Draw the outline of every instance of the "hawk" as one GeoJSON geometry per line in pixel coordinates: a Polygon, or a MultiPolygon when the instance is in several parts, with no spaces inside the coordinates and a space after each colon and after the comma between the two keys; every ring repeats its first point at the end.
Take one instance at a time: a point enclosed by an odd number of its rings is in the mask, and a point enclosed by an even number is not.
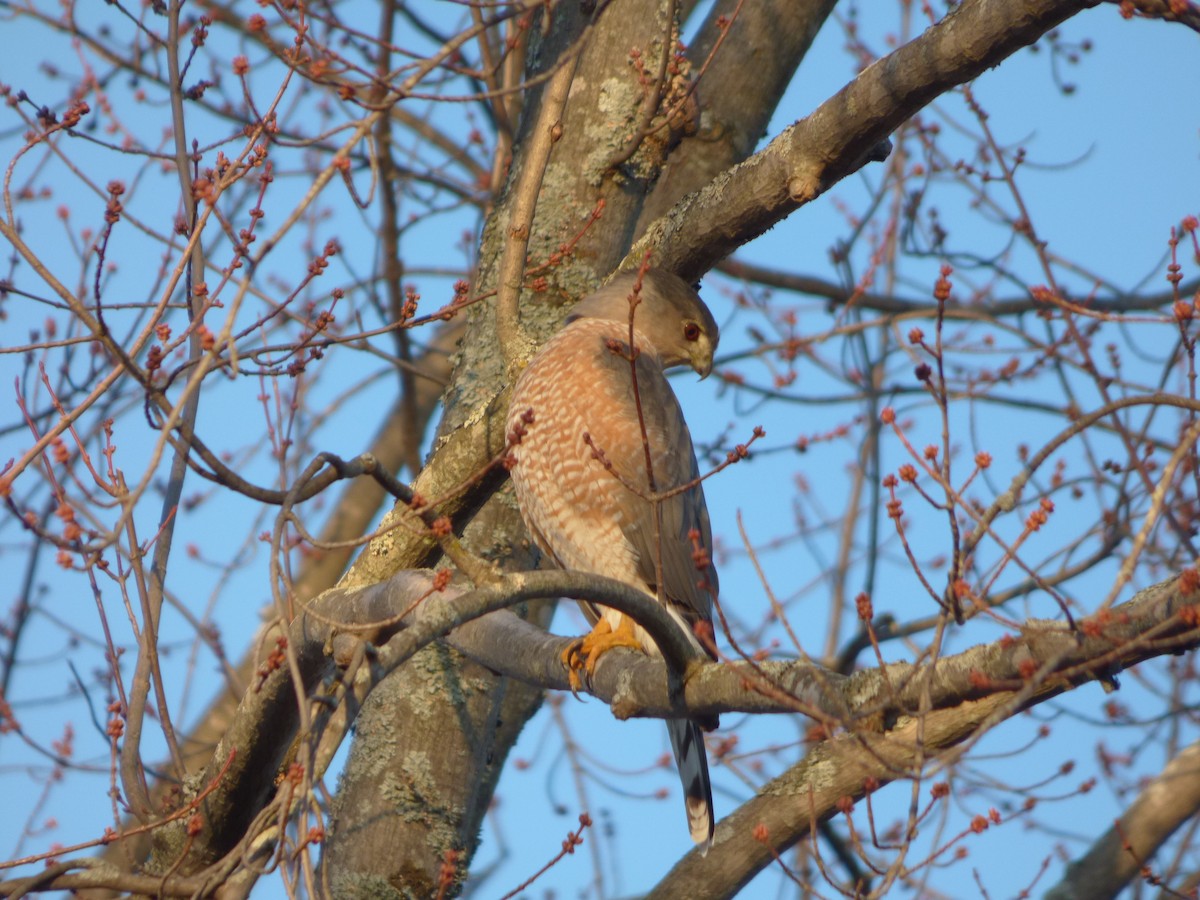
{"type": "MultiPolygon", "coordinates": [[[[711,635],[712,602],[718,591],[718,577],[711,560],[711,529],[692,441],[680,407],[663,370],[687,364],[703,378],[710,373],[719,335],[714,318],[695,291],[681,279],[665,270],[651,269],[641,275],[624,273],[578,303],[569,313],[562,328],[535,355],[514,386],[507,422],[507,433],[521,432],[511,473],[522,518],[538,548],[562,568],[603,575],[630,584],[661,602],[697,647],[696,625],[703,622],[711,635]]],[[[715,825],[702,727],[694,720],[667,720],[670,739],[683,786],[690,833],[695,842],[710,845],[715,825]]],[[[563,655],[575,678],[579,667],[590,673],[600,655],[615,646],[628,646],[659,656],[652,638],[630,618],[604,606],[582,603],[594,630],[563,655]]]]}

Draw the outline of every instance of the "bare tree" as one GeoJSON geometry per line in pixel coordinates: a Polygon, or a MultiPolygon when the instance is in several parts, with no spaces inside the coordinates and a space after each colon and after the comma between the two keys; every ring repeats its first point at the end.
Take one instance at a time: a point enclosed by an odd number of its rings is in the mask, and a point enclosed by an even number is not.
{"type": "MultiPolygon", "coordinates": [[[[1196,891],[1196,726],[1198,415],[1195,356],[1200,228],[1193,194],[1156,233],[1129,236],[1151,274],[1064,252],[1028,194],[1029,148],[1006,139],[972,82],[1032,45],[1045,55],[1044,91],[1070,93],[1066,72],[1088,50],[1055,31],[1097,0],[963,0],[948,6],[720,1],[703,8],[673,0],[415,4],[41,3],[9,6],[6,28],[40,66],[3,71],[8,124],[0,233],[10,251],[0,287],[4,358],[15,376],[0,483],[13,603],[1,633],[0,740],[18,762],[1,772],[19,830],[0,895],[74,889],[91,895],[244,896],[269,877],[290,895],[442,897],[539,889],[534,867],[502,889],[477,865],[481,831],[517,739],[551,692],[569,689],[561,638],[547,632],[559,597],[589,598],[629,613],[658,638],[666,663],[621,650],[608,654],[585,689],[621,718],[727,715],[708,747],[733,803],[710,850],[661,861],[652,897],[731,897],[766,869],[799,896],[951,895],[995,875],[971,867],[968,848],[996,827],[1059,840],[1011,877],[1060,897],[1110,897],[1144,883],[1177,897],[1196,891]],[[512,377],[577,300],[615,271],[653,264],[704,283],[725,335],[713,393],[732,422],[693,427],[711,494],[762,495],[784,513],[721,519],[720,662],[695,661],[654,602],[616,581],[539,568],[505,481],[513,440],[503,429],[512,377]],[[826,203],[843,217],[825,271],[753,260],[756,239],[804,206],[826,203]],[[822,31],[835,34],[855,65],[852,79],[791,126],[771,130],[786,89],[822,31]],[[1062,832],[1046,804],[1082,809],[1097,782],[1071,776],[1081,741],[1091,747],[1114,810],[1062,832]],[[48,847],[46,813],[68,791],[102,798],[108,820],[79,822],[80,840],[48,847]],[[1040,750],[1061,732],[1060,764],[1045,775],[1040,750]],[[1076,689],[1094,682],[1111,694],[1097,713],[1076,689]],[[1137,727],[1119,751],[1094,736],[1137,727]],[[682,696],[667,690],[667,667],[687,676],[682,696]],[[1057,716],[1100,720],[1059,729],[1057,716]]],[[[579,747],[556,700],[549,714],[580,790],[559,858],[588,846],[590,897],[614,893],[590,799],[604,766],[638,766],[645,758],[579,747]]],[[[1200,31],[1200,10],[1189,0],[1124,0],[1099,11],[1178,32],[1200,31]]]]}

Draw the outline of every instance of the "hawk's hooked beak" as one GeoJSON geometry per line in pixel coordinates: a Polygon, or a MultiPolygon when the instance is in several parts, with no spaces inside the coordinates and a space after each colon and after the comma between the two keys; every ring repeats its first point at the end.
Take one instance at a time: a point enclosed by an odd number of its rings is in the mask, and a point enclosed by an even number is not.
{"type": "Polygon", "coordinates": [[[692,358],[692,368],[695,370],[702,380],[708,377],[712,370],[713,366],[713,357],[711,352],[706,349],[705,352],[696,353],[692,358]]]}

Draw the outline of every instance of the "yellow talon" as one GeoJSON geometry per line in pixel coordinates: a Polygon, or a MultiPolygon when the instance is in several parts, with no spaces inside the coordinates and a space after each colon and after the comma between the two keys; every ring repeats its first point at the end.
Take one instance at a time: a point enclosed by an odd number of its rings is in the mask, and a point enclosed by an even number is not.
{"type": "Polygon", "coordinates": [[[561,659],[568,671],[569,683],[572,694],[578,697],[578,691],[583,685],[578,673],[585,666],[585,661],[580,652],[584,638],[578,638],[570,643],[562,652],[561,659]]]}
{"type": "Polygon", "coordinates": [[[581,670],[590,679],[601,656],[616,647],[625,647],[641,651],[641,645],[636,636],[632,619],[621,615],[617,629],[613,630],[607,619],[601,618],[595,625],[589,634],[572,642],[562,653],[561,658],[568,671],[572,693],[576,694],[583,684],[580,674],[581,670]]]}

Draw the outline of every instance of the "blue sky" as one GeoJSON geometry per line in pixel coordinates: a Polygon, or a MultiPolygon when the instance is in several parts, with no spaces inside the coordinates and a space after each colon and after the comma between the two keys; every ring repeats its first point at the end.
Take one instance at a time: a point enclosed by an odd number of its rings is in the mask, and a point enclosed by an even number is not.
{"type": "MultiPolygon", "coordinates": [[[[1080,291],[1095,277],[1121,288],[1162,288],[1168,230],[1184,216],[1200,213],[1200,121],[1194,89],[1197,35],[1178,26],[1123,19],[1107,4],[1075,18],[1060,30],[1065,44],[1090,40],[1094,48],[1062,74],[1079,88],[1067,96],[1053,87],[1050,53],[1025,51],[978,79],[973,89],[1000,143],[1026,145],[1030,161],[1019,173],[1023,196],[1050,251],[1088,267],[1089,276],[1064,276],[1080,291]]],[[[592,877],[593,853],[601,856],[606,896],[623,896],[648,889],[689,846],[674,772],[654,765],[667,746],[663,729],[654,722],[616,722],[600,703],[567,700],[544,709],[523,734],[491,814],[474,869],[491,871],[476,896],[502,895],[553,856],[582,808],[560,735],[562,728],[597,752],[621,748],[619,771],[586,785],[588,809],[597,823],[582,850],[555,866],[527,895],[580,896],[592,877]]],[[[716,530],[730,551],[722,560],[723,598],[746,622],[758,622],[768,603],[736,537],[739,514],[754,542],[781,542],[760,557],[769,584],[788,604],[808,653],[821,653],[827,604],[820,577],[834,549],[829,534],[789,541],[799,507],[810,520],[822,507],[835,517],[843,506],[853,439],[816,445],[803,456],[787,450],[797,439],[844,424],[847,408],[797,404],[759,405],[713,378],[701,383],[684,376],[675,381],[694,433],[701,444],[728,430],[744,439],[755,424],[767,427],[766,453],[709,481],[706,493],[716,530]],[[800,480],[810,487],[802,497],[791,488],[800,480]]],[[[53,816],[58,828],[26,840],[22,853],[97,835],[110,820],[105,796],[107,755],[77,700],[61,700],[73,681],[63,658],[74,658],[85,673],[96,665],[94,605],[81,578],[44,569],[49,607],[59,619],[79,623],[78,647],[67,644],[60,625],[43,618],[33,623],[10,696],[26,729],[47,743],[71,720],[81,753],[101,771],[51,791],[39,822],[53,816]]],[[[201,515],[181,519],[173,587],[194,610],[211,607],[231,654],[239,654],[267,596],[265,552],[251,538],[272,523],[248,502],[224,508],[220,521],[201,515]],[[188,542],[202,547],[204,559],[225,560],[243,550],[244,562],[224,581],[215,567],[183,556],[188,542]]],[[[1088,725],[1107,697],[1093,685],[996,729],[973,753],[986,776],[1030,783],[1053,778],[1068,757],[1077,767],[1045,790],[1069,795],[1093,768],[1098,735],[1114,750],[1138,745],[1140,728],[1097,730],[1088,725]],[[1033,750],[1013,756],[1045,722],[1052,733],[1033,750]]],[[[858,209],[881,172],[870,166],[738,253],[739,258],[837,280],[828,250],[847,227],[840,209],[858,209]]],[[[979,896],[970,868],[992,897],[1011,896],[1033,881],[1047,853],[1045,834],[1013,822],[970,840],[971,864],[938,871],[932,883],[948,896],[979,896]]],[[[344,398],[317,438],[322,448],[347,455],[362,451],[380,405],[394,388],[387,376],[370,379],[360,357],[333,360],[317,409],[361,379],[367,386],[344,398]]],[[[711,275],[703,290],[723,328],[722,357],[729,358],[752,345],[749,328],[770,329],[781,309],[794,309],[802,335],[822,331],[832,324],[820,301],[776,295],[771,315],[734,310],[730,280],[711,275]]],[[[994,482],[1002,487],[1017,466],[1015,444],[1055,433],[1062,423],[1023,411],[984,416],[961,407],[954,412],[962,434],[996,457],[994,482]]],[[[780,108],[768,136],[805,114],[853,75],[839,28],[827,27],[780,108]]],[[[752,763],[776,772],[793,759],[806,722],[778,716],[743,723],[728,717],[752,763]]],[[[1040,816],[1059,833],[1067,857],[1115,813],[1118,801],[1104,788],[1042,808],[1040,816]]],[[[994,254],[1009,240],[1006,228],[982,224],[962,190],[939,186],[936,203],[957,244],[994,254]]],[[[40,32],[6,23],[8,50],[0,64],[0,81],[59,97],[61,86],[39,81],[40,32]]],[[[448,212],[405,237],[405,258],[443,266],[464,265],[463,253],[451,249],[470,219],[448,212]]],[[[0,776],[11,809],[26,809],[42,791],[40,761],[10,737],[0,743],[0,776]]],[[[238,447],[260,386],[249,381],[224,388],[203,410],[204,425],[238,447]]],[[[139,250],[137,234],[124,230],[115,249],[124,291],[137,298],[154,284],[158,249],[139,250]]],[[[928,613],[929,600],[894,564],[877,604],[903,621],[928,613]]],[[[947,808],[947,836],[997,800],[980,779],[969,793],[964,789],[947,808]]],[[[718,816],[727,813],[751,792],[753,776],[714,766],[718,816]]],[[[47,314],[31,302],[8,300],[4,344],[19,343],[47,314]]],[[[951,95],[923,115],[944,125],[947,153],[969,145],[953,136],[953,125],[970,119],[960,98],[951,95]]],[[[173,617],[164,626],[180,686],[191,657],[190,627],[173,617]]],[[[211,689],[212,659],[200,652],[182,719],[198,713],[211,689]]],[[[147,457],[150,436],[136,429],[136,413],[117,436],[129,472],[147,457]]],[[[58,254],[53,201],[30,214],[31,231],[49,254],[58,254]]],[[[801,359],[795,393],[816,396],[840,389],[837,382],[801,359]]],[[[15,572],[22,566],[22,535],[10,520],[0,530],[0,547],[15,572]]],[[[316,245],[358,217],[343,197],[328,222],[314,227],[316,245]]],[[[913,541],[932,555],[945,538],[933,519],[916,517],[913,541]]],[[[162,224],[174,213],[170,194],[155,203],[142,192],[138,212],[162,224]]],[[[0,822],[0,848],[15,855],[23,821],[13,815],[0,822]]],[[[743,896],[787,896],[776,874],[766,872],[743,896]]],[[[912,406],[915,445],[937,440],[926,410],[912,406]]],[[[1017,248],[1009,259],[1013,271],[1038,284],[1032,255],[1017,248]]],[[[939,259],[905,268],[914,285],[932,286],[939,259]]],[[[22,373],[22,359],[0,355],[0,392],[22,373]]],[[[446,280],[413,276],[429,302],[448,296],[446,280]]],[[[0,459],[20,453],[30,439],[20,432],[0,435],[0,459]]],[[[953,640],[952,650],[996,637],[1000,631],[981,626],[953,640]]],[[[278,249],[272,260],[303,259],[302,234],[278,249]]],[[[1148,684],[1128,677],[1119,699],[1134,706],[1148,684]]],[[[369,247],[346,247],[347,266],[371,267],[369,247]]],[[[564,609],[554,627],[564,634],[582,629],[580,616],[564,609]]],[[[1129,776],[1153,772],[1163,759],[1146,750],[1129,776]]],[[[281,187],[266,222],[277,225],[292,188],[281,187]]],[[[103,203],[84,192],[70,199],[97,219],[103,203]]],[[[898,785],[880,795],[881,805],[907,803],[907,788],[898,785]]],[[[885,469],[903,461],[900,446],[884,439],[885,469]]],[[[735,361],[729,366],[762,384],[763,367],[735,361]]],[[[127,164],[132,179],[136,163],[101,154],[106,173],[127,164]]],[[[283,895],[276,879],[262,880],[255,897],[283,895]]],[[[1033,599],[1023,613],[1052,616],[1050,605],[1033,599]]],[[[862,23],[870,41],[884,49],[874,22],[862,23]]],[[[1039,888],[1057,879],[1062,861],[1053,861],[1039,888]]],[[[3,131],[4,159],[12,155],[14,134],[3,131]]],[[[145,134],[161,130],[161,118],[147,118],[145,134]]],[[[911,649],[898,643],[886,650],[904,659],[911,649]]],[[[1103,593],[1110,569],[1098,573],[1096,589],[1103,593]]],[[[964,269],[954,279],[962,285],[978,276],[964,269]]],[[[17,414],[11,397],[0,394],[11,419],[17,414]]],[[[184,494],[203,489],[193,479],[184,494]]],[[[141,530],[150,533],[156,509],[141,530]]]]}

